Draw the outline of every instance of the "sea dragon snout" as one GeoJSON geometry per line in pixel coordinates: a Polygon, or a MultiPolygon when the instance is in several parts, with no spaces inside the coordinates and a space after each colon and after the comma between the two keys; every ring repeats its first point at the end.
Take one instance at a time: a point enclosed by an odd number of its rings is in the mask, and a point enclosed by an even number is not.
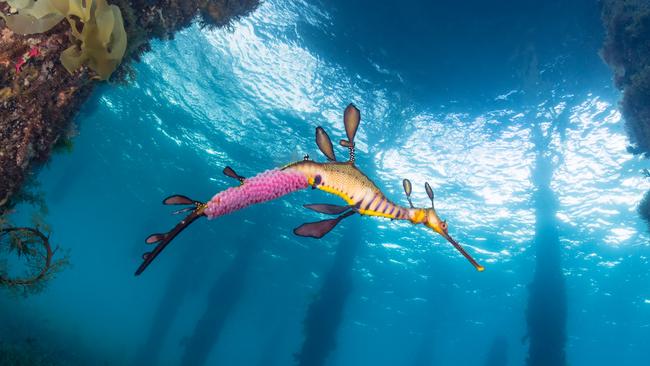
{"type": "Polygon", "coordinates": [[[281,168],[267,171],[250,178],[246,178],[238,174],[230,167],[226,167],[222,173],[240,182],[238,186],[234,186],[216,194],[211,200],[205,203],[180,195],[169,196],[162,203],[166,205],[184,205],[189,206],[174,213],[180,213],[190,211],[190,213],[169,232],[164,234],[152,234],[145,240],[147,244],[157,244],[153,251],[143,254],[143,262],[137,270],[136,275],[141,274],[147,267],[178,234],[198,218],[204,216],[210,219],[231,213],[251,205],[275,199],[295,191],[310,187],[341,197],[347,205],[317,204],[310,204],[303,206],[319,213],[338,216],[336,218],[303,224],[293,230],[296,235],[315,238],[321,238],[337,226],[342,220],[355,214],[388,218],[392,220],[407,220],[414,224],[424,224],[445,238],[479,271],[485,270],[448,234],[448,224],[439,218],[434,207],[434,194],[429,184],[425,182],[425,188],[432,204],[431,208],[415,208],[410,199],[412,187],[408,179],[403,179],[403,186],[410,207],[404,207],[389,200],[377,186],[355,166],[355,148],[354,139],[361,119],[360,112],[352,103],[345,110],[343,116],[347,140],[340,140],[340,145],[349,149],[349,159],[345,162],[336,161],[333,144],[324,129],[320,126],[316,128],[316,143],[322,153],[327,157],[328,161],[323,163],[315,162],[306,156],[304,160],[288,164],[281,168]]]}
{"type": "Polygon", "coordinates": [[[472,256],[468,254],[462,246],[451,237],[448,233],[448,224],[444,221],[439,219],[434,209],[426,209],[427,213],[427,221],[423,224],[432,229],[443,237],[451,244],[479,271],[484,271],[484,267],[477,263],[472,256]]]}
{"type": "Polygon", "coordinates": [[[414,208],[410,197],[412,190],[411,182],[407,179],[403,179],[403,188],[411,209],[411,214],[409,219],[412,223],[417,224],[421,223],[430,228],[443,237],[450,243],[479,271],[483,271],[484,267],[479,264],[467,253],[463,247],[448,234],[448,225],[446,221],[440,219],[435,209],[434,200],[434,194],[428,182],[425,182],[425,189],[428,196],[431,201],[431,208],[414,208]]]}

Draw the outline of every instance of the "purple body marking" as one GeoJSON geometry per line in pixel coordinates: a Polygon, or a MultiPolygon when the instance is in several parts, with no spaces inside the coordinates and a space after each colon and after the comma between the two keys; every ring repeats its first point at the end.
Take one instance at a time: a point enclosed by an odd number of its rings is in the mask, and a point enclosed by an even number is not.
{"type": "Polygon", "coordinates": [[[254,204],[275,199],[300,189],[304,189],[308,187],[308,180],[303,174],[293,171],[275,169],[266,171],[254,177],[246,179],[242,185],[237,187],[232,187],[215,195],[208,203],[204,213],[210,219],[227,214],[254,204]]]}

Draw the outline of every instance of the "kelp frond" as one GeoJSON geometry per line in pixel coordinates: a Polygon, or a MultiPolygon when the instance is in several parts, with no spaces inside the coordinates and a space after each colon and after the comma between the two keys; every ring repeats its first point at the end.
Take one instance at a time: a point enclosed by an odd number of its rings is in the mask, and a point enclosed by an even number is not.
{"type": "Polygon", "coordinates": [[[13,31],[20,34],[29,34],[42,33],[51,29],[64,19],[68,21],[71,27],[71,33],[76,42],[60,54],[60,60],[68,72],[73,73],[84,65],[95,71],[99,80],[107,80],[123,59],[127,45],[127,36],[120,8],[115,5],[109,5],[106,0],[8,0],[6,1],[17,13],[6,15],[0,13],[6,24],[13,31]]]}

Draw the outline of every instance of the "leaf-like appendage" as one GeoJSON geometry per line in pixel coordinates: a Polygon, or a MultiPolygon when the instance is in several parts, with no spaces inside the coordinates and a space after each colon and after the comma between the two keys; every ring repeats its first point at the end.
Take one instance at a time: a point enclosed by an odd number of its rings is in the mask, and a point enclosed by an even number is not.
{"type": "Polygon", "coordinates": [[[26,35],[46,32],[52,28],[61,21],[64,17],[52,4],[49,0],[33,1],[35,0],[8,0],[7,2],[10,6],[18,11],[18,13],[6,16],[0,13],[0,17],[4,18],[7,27],[16,33],[26,35]]]}
{"type": "Polygon", "coordinates": [[[18,14],[25,15],[29,15],[37,19],[40,19],[47,16],[51,14],[55,14],[62,15],[58,11],[52,4],[50,1],[46,0],[37,1],[31,0],[24,1],[24,0],[18,1],[9,1],[8,3],[17,10],[18,10],[18,14]]]}
{"type": "Polygon", "coordinates": [[[77,47],[73,45],[68,48],[62,52],[60,56],[60,60],[63,65],[69,73],[72,73],[80,67],[85,61],[84,56],[81,51],[77,47]]]}
{"type": "Polygon", "coordinates": [[[5,21],[6,26],[14,32],[18,34],[27,35],[41,33],[48,31],[60,22],[64,17],[58,14],[51,14],[39,19],[27,14],[17,14],[6,16],[0,13],[0,15],[5,21]]]}
{"type": "MultiPolygon", "coordinates": [[[[120,9],[114,5],[108,5],[105,0],[94,0],[96,5],[88,16],[88,21],[84,22],[84,27],[80,34],[74,34],[81,42],[80,48],[74,47],[77,51],[67,50],[61,57],[61,61],[69,72],[73,72],[84,64],[97,73],[100,80],[107,80],[121,62],[126,50],[127,42],[127,37],[120,9]]],[[[90,11],[90,1],[86,2],[87,8],[83,8],[79,0],[70,0],[70,9],[72,14],[77,15],[86,16],[86,10],[90,11]]]]}

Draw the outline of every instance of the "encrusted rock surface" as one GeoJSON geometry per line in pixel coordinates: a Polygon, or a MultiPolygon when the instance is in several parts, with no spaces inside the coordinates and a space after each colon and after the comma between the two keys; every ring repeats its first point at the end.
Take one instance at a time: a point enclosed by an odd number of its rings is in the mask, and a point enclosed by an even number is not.
{"type": "Polygon", "coordinates": [[[632,145],[630,150],[635,153],[650,156],[650,0],[604,0],[603,5],[603,22],[605,27],[606,37],[602,51],[602,56],[614,71],[614,80],[617,87],[623,91],[623,98],[621,102],[621,107],[625,120],[625,126],[632,145]]]}
{"type": "MultiPolygon", "coordinates": [[[[602,17],[606,35],[601,55],[614,71],[614,80],[616,85],[623,93],[621,108],[625,121],[625,127],[631,143],[629,150],[646,158],[650,157],[650,0],[604,0],[602,17]]],[[[650,231],[650,191],[648,191],[638,206],[639,215],[647,222],[650,231]]]]}

